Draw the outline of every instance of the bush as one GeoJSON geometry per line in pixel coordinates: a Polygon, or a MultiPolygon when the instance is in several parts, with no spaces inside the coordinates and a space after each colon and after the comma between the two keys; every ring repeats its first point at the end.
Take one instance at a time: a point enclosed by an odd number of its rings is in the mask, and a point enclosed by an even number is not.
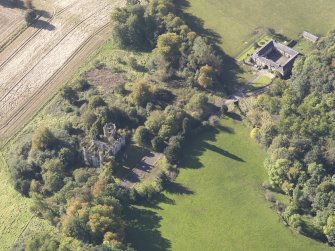
{"type": "Polygon", "coordinates": [[[269,191],[266,191],[265,196],[266,200],[273,203],[276,201],[275,197],[273,193],[269,191]]]}
{"type": "Polygon", "coordinates": [[[78,99],[79,98],[76,89],[75,91],[72,87],[68,86],[64,86],[62,90],[61,91],[61,96],[71,104],[74,104],[78,99]]]}
{"type": "Polygon", "coordinates": [[[93,62],[93,66],[97,69],[101,69],[105,67],[105,64],[99,60],[94,60],[93,62]]]}
{"type": "Polygon", "coordinates": [[[96,96],[92,97],[89,101],[89,104],[90,108],[95,108],[99,107],[107,105],[106,104],[102,97],[98,96],[96,96]]]}
{"type": "Polygon", "coordinates": [[[85,79],[80,79],[76,84],[76,90],[81,91],[81,92],[84,91],[88,90],[90,87],[90,86],[89,82],[85,79]]]}

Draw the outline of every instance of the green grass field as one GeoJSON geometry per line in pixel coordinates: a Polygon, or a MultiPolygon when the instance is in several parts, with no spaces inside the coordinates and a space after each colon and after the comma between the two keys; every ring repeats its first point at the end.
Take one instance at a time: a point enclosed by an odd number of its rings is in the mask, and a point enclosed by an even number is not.
{"type": "Polygon", "coordinates": [[[52,227],[50,227],[48,223],[42,220],[37,218],[33,218],[29,210],[31,204],[31,200],[22,196],[17,192],[14,189],[11,183],[8,168],[1,153],[0,154],[0,188],[1,192],[0,197],[0,251],[5,251],[9,250],[11,246],[15,243],[20,236],[28,233],[32,233],[39,230],[48,228],[49,231],[54,231],[52,227]]]}
{"type": "Polygon", "coordinates": [[[276,213],[270,207],[269,203],[264,199],[261,183],[268,178],[262,164],[265,157],[264,151],[254,142],[249,137],[249,130],[241,123],[230,119],[222,121],[222,126],[215,132],[206,133],[195,140],[185,152],[183,166],[175,184],[169,187],[168,191],[154,199],[156,203],[144,206],[135,207],[129,212],[129,216],[132,220],[129,232],[129,239],[139,251],[156,251],[171,250],[176,251],[233,250],[272,250],[303,250],[307,251],[330,250],[327,246],[295,233],[281,223],[276,213]]]}
{"type": "MultiPolygon", "coordinates": [[[[252,45],[242,52],[236,59],[238,61],[247,60],[257,49],[253,43],[252,45]]],[[[266,34],[264,34],[256,41],[260,47],[261,46],[262,46],[272,38],[270,35],[266,34]]]]}
{"type": "Polygon", "coordinates": [[[331,0],[284,0],[280,1],[266,0],[188,0],[190,6],[186,10],[193,15],[201,19],[204,23],[205,28],[212,30],[217,33],[221,38],[221,46],[228,55],[235,57],[248,46],[248,42],[253,38],[253,33],[257,27],[266,27],[275,29],[276,32],[292,38],[297,38],[298,34],[305,30],[315,33],[324,34],[330,30],[335,28],[335,1],[331,0]]]}
{"type": "Polygon", "coordinates": [[[271,78],[270,78],[266,76],[260,76],[260,77],[256,79],[254,83],[251,85],[255,88],[260,88],[264,87],[268,85],[272,82],[271,78]]]}

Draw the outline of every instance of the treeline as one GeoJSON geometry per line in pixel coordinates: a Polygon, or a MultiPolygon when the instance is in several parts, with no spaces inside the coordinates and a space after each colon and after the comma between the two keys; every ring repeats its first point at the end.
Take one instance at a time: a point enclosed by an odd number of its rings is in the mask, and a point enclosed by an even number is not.
{"type": "Polygon", "coordinates": [[[176,6],[170,0],[153,0],[143,6],[137,1],[129,1],[126,7],[115,10],[111,16],[114,25],[113,40],[127,52],[149,53],[148,59],[145,63],[137,61],[136,57],[117,58],[117,66],[110,67],[103,61],[94,61],[92,70],[107,70],[118,76],[122,75],[125,82],[114,83],[111,91],[92,85],[84,76],[63,88],[53,107],[46,112],[60,120],[56,127],[37,125],[31,133],[21,137],[7,156],[15,188],[24,195],[32,197],[35,202],[31,209],[36,216],[49,220],[58,230],[60,235],[56,236],[50,233],[41,233],[22,240],[15,246],[14,250],[133,250],[125,241],[127,224],[125,220],[124,209],[135,203],[150,199],[152,195],[160,191],[169,180],[170,171],[176,172],[181,158],[182,149],[187,139],[219,121],[213,114],[221,111],[213,103],[213,95],[224,89],[221,81],[222,63],[221,55],[206,38],[200,36],[193,32],[177,14],[176,6]],[[99,140],[103,132],[103,126],[107,123],[113,123],[126,134],[128,144],[135,143],[140,146],[156,152],[164,153],[161,172],[153,182],[140,184],[131,189],[122,187],[116,173],[122,171],[126,156],[122,152],[114,157],[106,155],[101,169],[85,165],[82,148],[89,146],[92,139],[99,140]]]}
{"type": "Polygon", "coordinates": [[[268,149],[268,157],[265,162],[265,166],[268,172],[272,186],[288,195],[290,199],[289,205],[285,207],[281,206],[279,211],[288,224],[305,234],[322,240],[326,238],[330,244],[335,244],[335,129],[335,52],[334,48],[335,42],[335,32],[331,32],[327,37],[318,42],[313,53],[305,57],[301,57],[295,64],[292,77],[289,81],[278,80],[270,90],[264,95],[259,96],[248,111],[247,115],[254,127],[250,135],[255,138],[268,149]]]}

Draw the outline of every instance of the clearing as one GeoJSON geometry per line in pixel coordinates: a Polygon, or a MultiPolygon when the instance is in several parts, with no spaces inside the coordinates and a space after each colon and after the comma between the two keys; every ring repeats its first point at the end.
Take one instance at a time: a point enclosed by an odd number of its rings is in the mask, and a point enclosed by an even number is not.
{"type": "Polygon", "coordinates": [[[0,140],[7,139],[21,127],[57,90],[62,83],[74,72],[86,57],[100,46],[105,39],[106,34],[102,34],[109,28],[109,17],[111,10],[126,3],[122,0],[117,0],[113,1],[105,0],[88,0],[84,1],[76,0],[66,0],[50,1],[53,5],[55,10],[50,17],[38,21],[31,27],[26,30],[2,52],[0,54],[0,140]]]}
{"type": "Polygon", "coordinates": [[[256,142],[252,141],[249,136],[249,129],[240,122],[230,119],[225,119],[217,130],[206,133],[191,143],[185,152],[183,166],[175,182],[166,191],[151,201],[157,202],[144,206],[133,207],[129,213],[129,217],[132,221],[129,230],[129,239],[139,251],[154,251],[172,250],[177,251],[200,250],[273,250],[304,250],[308,251],[327,250],[332,250],[325,245],[293,232],[281,223],[277,214],[270,208],[270,204],[264,199],[261,183],[266,180],[267,176],[262,164],[265,157],[265,153],[256,142]]]}

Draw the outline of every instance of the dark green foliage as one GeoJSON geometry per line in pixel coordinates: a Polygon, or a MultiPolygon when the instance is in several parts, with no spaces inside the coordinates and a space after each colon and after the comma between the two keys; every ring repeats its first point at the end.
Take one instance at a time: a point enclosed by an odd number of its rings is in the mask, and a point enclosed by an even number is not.
{"type": "Polygon", "coordinates": [[[89,106],[92,108],[96,108],[101,106],[105,106],[106,104],[104,100],[102,100],[104,99],[98,96],[94,96],[90,98],[89,102],[89,106]]]}
{"type": "Polygon", "coordinates": [[[163,139],[164,138],[162,138],[158,136],[154,137],[151,141],[151,144],[154,151],[158,152],[162,152],[164,149],[166,145],[166,144],[163,139]]]}
{"type": "Polygon", "coordinates": [[[158,25],[157,22],[151,14],[145,13],[145,7],[141,5],[129,5],[125,8],[118,8],[112,15],[112,19],[116,25],[114,29],[114,38],[119,45],[123,47],[141,48],[141,49],[152,46],[155,42],[155,34],[158,25]]]}
{"type": "Polygon", "coordinates": [[[51,251],[57,251],[60,243],[59,242],[56,238],[47,234],[39,234],[41,235],[34,236],[26,241],[25,248],[24,250],[29,251],[42,251],[46,250],[51,251]]]}
{"type": "Polygon", "coordinates": [[[62,90],[61,93],[62,97],[70,103],[70,104],[74,104],[78,99],[78,95],[76,91],[76,90],[69,86],[65,86],[62,90]]]}
{"type": "Polygon", "coordinates": [[[147,128],[143,127],[140,127],[136,129],[134,136],[134,141],[141,146],[149,146],[152,137],[150,132],[147,128]]]}
{"type": "MultiPolygon", "coordinates": [[[[260,142],[269,148],[269,156],[265,163],[272,183],[292,198],[290,204],[295,210],[295,214],[289,217],[289,222],[292,226],[301,228],[301,232],[306,232],[308,224],[303,224],[300,216],[306,216],[313,219],[312,228],[323,229],[323,233],[327,236],[329,242],[334,244],[332,236],[335,226],[332,225],[332,214],[335,207],[335,184],[332,178],[334,174],[334,144],[335,132],[334,128],[335,114],[335,75],[332,63],[335,56],[333,45],[335,41],[334,32],[330,36],[320,41],[317,45],[318,49],[305,58],[301,58],[296,62],[291,80],[285,81],[279,80],[269,92],[258,100],[255,105],[256,113],[263,114],[262,119],[258,120],[260,142]]],[[[251,119],[255,118],[254,113],[250,111],[251,119]]],[[[313,237],[320,239],[319,233],[313,237]]]]}

